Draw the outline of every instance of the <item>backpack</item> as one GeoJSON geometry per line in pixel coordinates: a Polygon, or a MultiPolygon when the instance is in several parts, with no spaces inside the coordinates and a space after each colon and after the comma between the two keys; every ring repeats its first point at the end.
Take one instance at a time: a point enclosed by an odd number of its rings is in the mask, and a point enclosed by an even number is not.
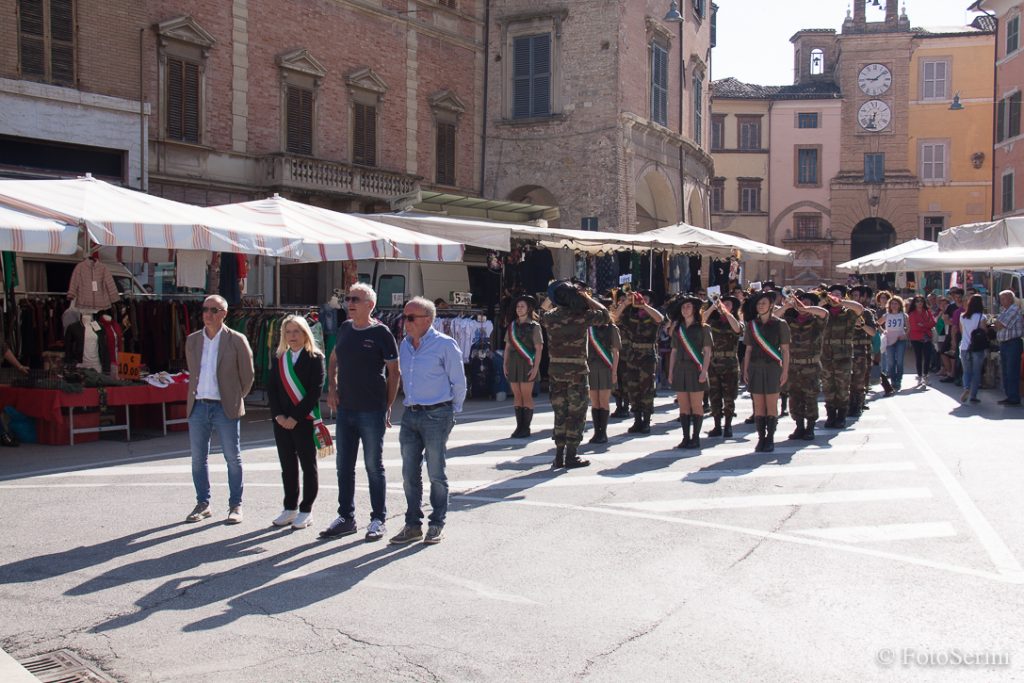
{"type": "Polygon", "coordinates": [[[968,352],[972,352],[987,351],[989,347],[989,336],[983,320],[971,333],[969,340],[968,352]]]}

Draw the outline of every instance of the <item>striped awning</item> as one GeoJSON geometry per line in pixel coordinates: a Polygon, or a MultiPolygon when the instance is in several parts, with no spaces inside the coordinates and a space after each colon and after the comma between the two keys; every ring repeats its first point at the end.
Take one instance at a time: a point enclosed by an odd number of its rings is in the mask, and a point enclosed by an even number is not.
{"type": "Polygon", "coordinates": [[[293,232],[240,219],[200,207],[166,199],[109,184],[91,177],[69,180],[0,180],[0,206],[44,218],[84,226],[93,242],[101,246],[201,250],[242,253],[293,258],[301,254],[301,238],[293,232]]]}
{"type": "Polygon", "coordinates": [[[323,262],[370,259],[405,259],[440,262],[457,262],[462,260],[464,246],[457,242],[371,221],[352,215],[293,201],[275,195],[269,199],[211,207],[211,211],[278,229],[289,230],[302,238],[302,253],[296,258],[306,262],[323,262]]]}
{"type": "Polygon", "coordinates": [[[0,251],[8,251],[45,254],[58,254],[67,255],[74,254],[78,247],[77,241],[80,234],[77,224],[67,224],[53,219],[36,217],[19,211],[0,206],[0,251]]]}

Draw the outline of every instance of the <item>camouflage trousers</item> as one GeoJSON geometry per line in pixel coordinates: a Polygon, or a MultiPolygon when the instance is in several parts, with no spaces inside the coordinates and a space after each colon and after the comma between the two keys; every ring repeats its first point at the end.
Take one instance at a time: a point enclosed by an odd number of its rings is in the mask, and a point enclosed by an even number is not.
{"type": "Polygon", "coordinates": [[[642,354],[631,354],[626,360],[624,374],[620,365],[620,374],[633,411],[642,410],[652,412],[655,394],[655,376],[657,368],[657,356],[653,352],[642,354]]]}
{"type": "Polygon", "coordinates": [[[708,372],[709,392],[709,399],[712,415],[716,417],[725,416],[735,417],[735,400],[738,396],[739,374],[738,362],[726,360],[721,362],[713,360],[708,372]]]}
{"type": "Polygon", "coordinates": [[[850,403],[860,407],[864,406],[866,393],[870,387],[871,356],[869,347],[866,353],[860,353],[855,351],[852,363],[850,394],[850,403]]]}
{"type": "Polygon", "coordinates": [[[788,375],[789,409],[791,416],[795,419],[803,419],[813,422],[819,418],[818,397],[821,385],[822,367],[820,363],[796,364],[791,362],[788,375]]]}
{"type": "Polygon", "coordinates": [[[559,373],[557,368],[549,369],[549,385],[550,401],[554,415],[553,439],[556,445],[578,446],[581,442],[586,420],[586,415],[589,404],[589,383],[587,374],[581,375],[577,372],[559,373]]]}
{"type": "Polygon", "coordinates": [[[839,359],[822,360],[822,387],[827,407],[844,410],[848,409],[851,387],[852,367],[853,361],[851,356],[839,359]]]}

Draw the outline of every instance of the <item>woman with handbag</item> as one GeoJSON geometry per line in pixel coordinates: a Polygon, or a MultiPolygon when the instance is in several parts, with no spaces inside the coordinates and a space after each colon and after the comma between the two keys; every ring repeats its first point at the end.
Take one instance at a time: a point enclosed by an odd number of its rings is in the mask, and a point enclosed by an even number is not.
{"type": "Polygon", "coordinates": [[[966,402],[977,403],[981,401],[977,396],[981,383],[984,360],[988,346],[987,325],[985,320],[983,299],[980,294],[974,294],[969,298],[965,312],[961,316],[959,322],[961,332],[959,349],[963,368],[963,390],[960,397],[962,403],[966,402]]]}
{"type": "Polygon", "coordinates": [[[282,527],[290,525],[294,529],[302,529],[312,525],[311,511],[318,492],[317,457],[329,455],[334,450],[329,431],[321,420],[319,402],[326,375],[323,353],[317,347],[308,323],[302,316],[290,315],[282,321],[280,342],[271,363],[268,385],[268,402],[274,422],[274,435],[281,467],[284,490],[284,509],[273,522],[274,526],[282,527]],[[300,503],[299,468],[302,472],[302,499],[300,503]]]}

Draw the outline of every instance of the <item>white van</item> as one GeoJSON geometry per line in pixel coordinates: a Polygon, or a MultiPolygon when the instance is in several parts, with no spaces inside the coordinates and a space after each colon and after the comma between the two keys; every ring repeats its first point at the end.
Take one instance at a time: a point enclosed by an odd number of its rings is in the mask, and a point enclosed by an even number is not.
{"type": "Polygon", "coordinates": [[[439,298],[449,301],[452,293],[470,293],[469,267],[486,267],[486,254],[472,255],[468,249],[464,256],[464,261],[455,263],[443,263],[395,260],[365,260],[357,262],[359,280],[370,284],[377,293],[379,307],[399,306],[412,297],[421,296],[433,301],[439,298]]]}
{"type": "MultiPolygon", "coordinates": [[[[79,255],[31,254],[26,253],[17,255],[16,262],[19,282],[15,290],[15,295],[53,295],[66,294],[74,268],[84,259],[79,255]]],[[[101,256],[100,260],[110,271],[117,289],[122,295],[135,296],[147,296],[147,293],[127,267],[120,262],[108,260],[101,256]]]]}

